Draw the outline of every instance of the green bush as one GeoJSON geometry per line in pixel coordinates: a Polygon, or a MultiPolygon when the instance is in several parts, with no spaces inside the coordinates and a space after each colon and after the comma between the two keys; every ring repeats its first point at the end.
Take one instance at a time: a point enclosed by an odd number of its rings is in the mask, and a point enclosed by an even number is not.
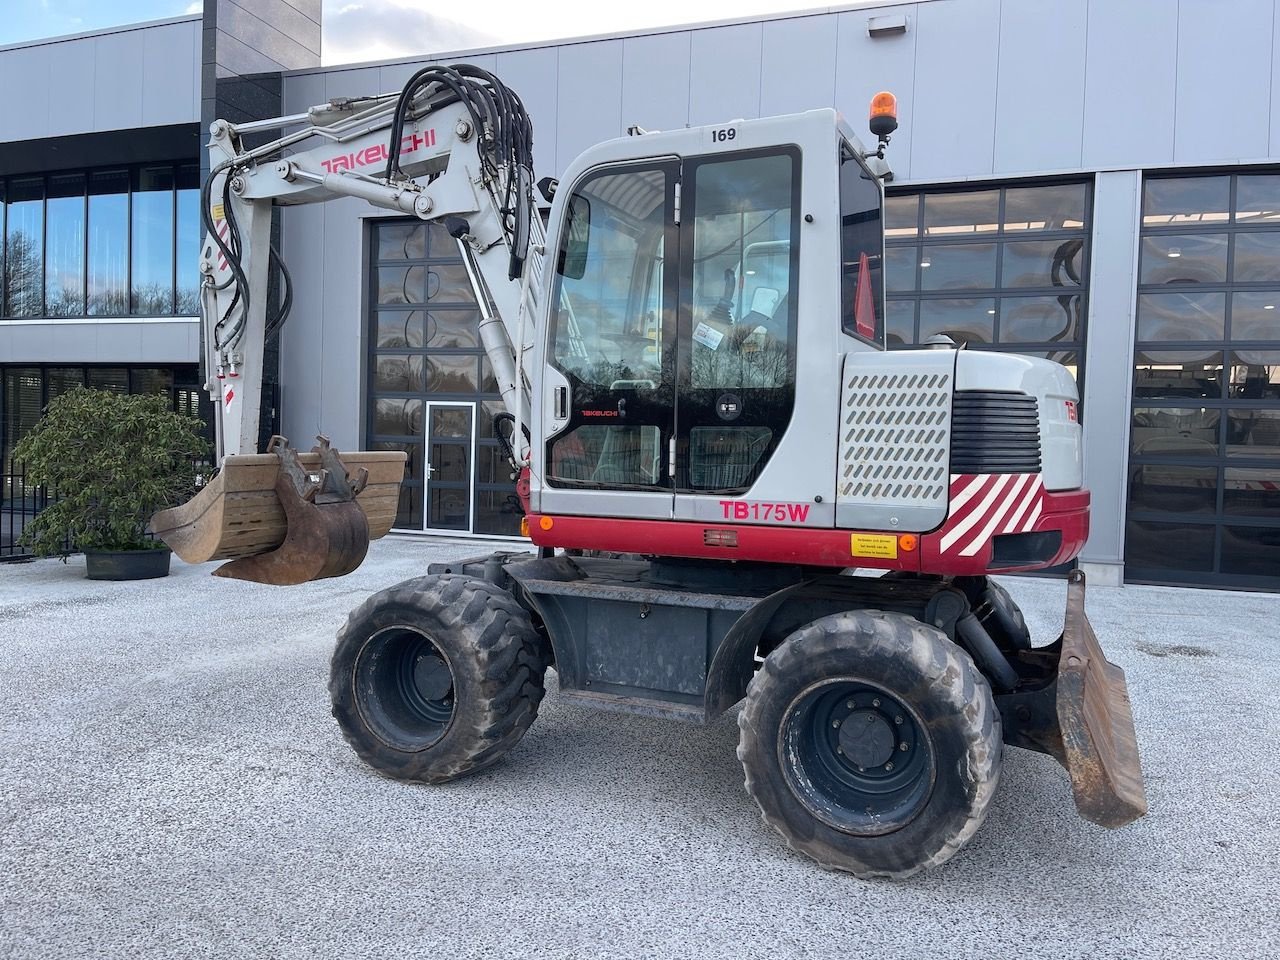
{"type": "Polygon", "coordinates": [[[40,421],[16,446],[13,457],[26,465],[30,482],[48,485],[52,502],[25,527],[21,540],[39,556],[66,555],[68,544],[74,549],[127,550],[163,547],[145,536],[148,519],[157,510],[181,503],[195,491],[196,461],[209,455],[208,444],[201,435],[201,420],[171,411],[164,395],[126,395],[78,387],[50,402],[40,421]]]}

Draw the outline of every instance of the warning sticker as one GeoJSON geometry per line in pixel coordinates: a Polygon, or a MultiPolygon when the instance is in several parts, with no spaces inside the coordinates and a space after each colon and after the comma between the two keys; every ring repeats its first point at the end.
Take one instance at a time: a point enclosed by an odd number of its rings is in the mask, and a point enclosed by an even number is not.
{"type": "Polygon", "coordinates": [[[898,555],[897,548],[897,538],[893,535],[882,535],[853,533],[851,537],[851,556],[884,559],[896,559],[898,555]]]}
{"type": "Polygon", "coordinates": [[[717,350],[725,335],[705,323],[700,322],[695,329],[693,336],[693,340],[713,350],[717,350]]]}
{"type": "Polygon", "coordinates": [[[211,206],[211,213],[212,217],[216,222],[225,219],[225,211],[222,203],[216,203],[211,206]]]}

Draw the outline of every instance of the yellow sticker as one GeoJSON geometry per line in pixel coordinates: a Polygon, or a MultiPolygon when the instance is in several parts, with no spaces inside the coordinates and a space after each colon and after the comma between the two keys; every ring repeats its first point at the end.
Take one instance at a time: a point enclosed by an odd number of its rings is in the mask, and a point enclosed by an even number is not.
{"type": "Polygon", "coordinates": [[[225,219],[224,205],[220,203],[212,204],[211,211],[212,217],[216,222],[225,219]]]}
{"type": "Polygon", "coordinates": [[[851,556],[885,559],[896,559],[898,555],[897,536],[853,533],[851,537],[851,556]]]}

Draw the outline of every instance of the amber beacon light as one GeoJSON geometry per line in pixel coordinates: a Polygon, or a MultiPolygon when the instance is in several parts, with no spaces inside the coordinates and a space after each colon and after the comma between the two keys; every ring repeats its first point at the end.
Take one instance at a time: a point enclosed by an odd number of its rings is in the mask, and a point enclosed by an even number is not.
{"type": "Polygon", "coordinates": [[[895,96],[886,90],[874,95],[870,102],[869,117],[869,124],[872,134],[882,139],[886,138],[896,130],[898,125],[897,116],[897,101],[895,96]]]}

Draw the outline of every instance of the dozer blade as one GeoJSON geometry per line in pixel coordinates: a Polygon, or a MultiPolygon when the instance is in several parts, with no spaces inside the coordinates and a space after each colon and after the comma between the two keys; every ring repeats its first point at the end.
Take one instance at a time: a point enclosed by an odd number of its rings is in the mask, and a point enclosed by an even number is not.
{"type": "Polygon", "coordinates": [[[1062,763],[1069,773],[1078,812],[1086,819],[1106,827],[1119,827],[1138,819],[1147,812],[1140,760],[1124,671],[1106,659],[1084,610],[1085,576],[1078,569],[1069,576],[1068,597],[1057,683],[1057,714],[1063,749],[1062,763]]]}
{"type": "Polygon", "coordinates": [[[216,477],[189,503],[155,514],[150,529],[189,564],[218,559],[234,560],[216,570],[217,575],[282,585],[347,574],[360,565],[370,541],[386,535],[394,520],[406,458],[404,452],[358,452],[340,457],[323,436],[311,453],[297,453],[281,438],[273,438],[267,454],[228,456],[216,477]]]}

